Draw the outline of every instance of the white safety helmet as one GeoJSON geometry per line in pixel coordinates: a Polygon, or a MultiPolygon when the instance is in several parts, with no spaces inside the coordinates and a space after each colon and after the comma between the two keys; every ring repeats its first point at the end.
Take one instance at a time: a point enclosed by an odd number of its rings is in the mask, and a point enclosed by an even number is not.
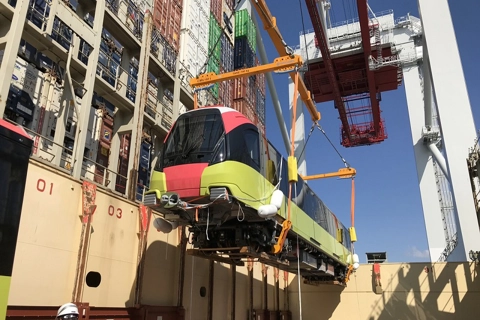
{"type": "Polygon", "coordinates": [[[61,306],[58,310],[56,318],[59,319],[67,319],[76,318],[78,319],[79,314],[78,309],[76,305],[72,303],[66,303],[61,306]]]}

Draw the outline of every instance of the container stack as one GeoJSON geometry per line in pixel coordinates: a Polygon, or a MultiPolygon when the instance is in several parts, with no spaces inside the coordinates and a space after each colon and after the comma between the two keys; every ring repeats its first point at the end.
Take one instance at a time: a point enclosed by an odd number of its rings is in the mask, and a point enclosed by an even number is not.
{"type": "Polygon", "coordinates": [[[151,168],[151,147],[152,149],[151,139],[152,138],[145,134],[143,135],[140,151],[140,158],[138,172],[138,177],[136,194],[136,198],[138,201],[142,201],[144,192],[148,188],[150,184],[151,168]]]}
{"type": "Polygon", "coordinates": [[[113,87],[115,83],[119,66],[121,65],[121,61],[123,52],[123,46],[105,29],[103,29],[102,34],[102,39],[100,44],[100,48],[98,64],[96,72],[99,75],[113,87]]]}
{"type": "MultiPolygon", "coordinates": [[[[221,15],[222,8],[221,3],[222,0],[211,0],[211,11],[209,23],[209,33],[208,48],[209,58],[206,72],[213,72],[219,75],[220,71],[221,45],[222,30],[219,23],[221,15]]],[[[214,104],[218,101],[219,93],[218,91],[219,85],[217,82],[212,88],[208,90],[212,98],[214,104]]]]}
{"type": "Polygon", "coordinates": [[[100,111],[98,111],[101,124],[97,153],[95,161],[100,165],[95,166],[94,177],[94,181],[100,184],[105,183],[105,179],[109,180],[109,176],[106,170],[109,164],[111,151],[111,144],[113,136],[114,114],[115,106],[107,100],[95,94],[92,100],[92,106],[100,111]]]}
{"type": "Polygon", "coordinates": [[[182,30],[184,30],[180,53],[180,69],[187,79],[198,76],[207,58],[207,54],[209,39],[210,0],[202,0],[198,1],[194,0],[184,0],[184,5],[182,23],[182,30]]]}
{"type": "MultiPolygon", "coordinates": [[[[265,133],[265,74],[259,74],[257,75],[240,78],[234,80],[233,93],[233,108],[239,111],[245,115],[254,123],[259,127],[260,132],[265,133]]],[[[235,70],[257,66],[260,64],[256,55],[256,28],[247,10],[243,9],[235,13],[234,66],[235,70]]]]}
{"type": "Polygon", "coordinates": [[[178,53],[180,46],[180,24],[181,22],[183,5],[182,0],[156,0],[154,5],[154,9],[153,18],[155,26],[166,41],[172,46],[174,50],[178,53]]]}
{"type": "Polygon", "coordinates": [[[153,20],[154,28],[153,32],[155,36],[152,37],[152,48],[155,52],[161,47],[162,49],[158,58],[162,61],[170,73],[175,74],[175,70],[176,62],[180,48],[180,23],[182,20],[183,5],[182,0],[156,0],[154,4],[153,15],[153,20]]]}

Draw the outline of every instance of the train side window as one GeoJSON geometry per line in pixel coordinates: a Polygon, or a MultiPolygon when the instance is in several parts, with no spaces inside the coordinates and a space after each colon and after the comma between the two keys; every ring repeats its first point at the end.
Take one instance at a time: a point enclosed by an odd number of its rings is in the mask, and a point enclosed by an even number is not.
{"type": "Polygon", "coordinates": [[[248,154],[251,159],[253,163],[252,164],[256,165],[259,170],[260,166],[260,162],[259,141],[259,137],[258,133],[253,130],[246,130],[244,133],[245,142],[248,154]]]}

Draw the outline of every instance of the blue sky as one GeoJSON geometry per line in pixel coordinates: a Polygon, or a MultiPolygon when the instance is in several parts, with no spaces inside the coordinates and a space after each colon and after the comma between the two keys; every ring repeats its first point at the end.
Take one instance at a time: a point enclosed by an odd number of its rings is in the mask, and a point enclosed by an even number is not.
{"type": "MultiPolygon", "coordinates": [[[[347,149],[340,146],[339,139],[340,120],[332,102],[316,105],[322,115],[321,124],[344,158],[357,170],[356,185],[356,215],[355,224],[357,231],[358,241],[355,246],[362,262],[365,262],[365,252],[378,251],[386,251],[390,262],[410,262],[427,260],[427,243],[409,124],[404,87],[402,85],[397,91],[383,92],[381,106],[389,138],[379,145],[347,149]]],[[[480,11],[480,4],[475,0],[449,1],[470,100],[476,124],[480,124],[480,111],[477,106],[480,99],[480,84],[477,79],[480,72],[480,49],[478,34],[480,11]]],[[[300,2],[303,7],[305,30],[311,29],[311,23],[303,1],[276,0],[274,5],[269,6],[271,12],[277,19],[277,24],[286,42],[292,47],[299,44],[299,33],[302,29],[300,14],[300,2]]],[[[350,221],[350,180],[329,179],[309,182],[314,190],[332,211],[349,227],[350,221]]],[[[342,167],[342,162],[320,132],[316,129],[306,147],[308,174],[330,172],[335,171],[342,167]]],[[[395,18],[409,14],[419,17],[416,0],[370,0],[369,5],[375,13],[393,8],[395,18]]],[[[267,136],[283,153],[284,147],[271,100],[267,93],[267,136]]],[[[332,22],[345,20],[345,12],[350,19],[350,7],[356,8],[355,0],[331,0],[333,11],[332,22]]],[[[288,96],[287,75],[274,75],[274,78],[284,114],[288,115],[288,96]]],[[[270,61],[278,56],[267,34],[263,32],[263,38],[270,61]]],[[[287,118],[287,129],[291,121],[287,118]]],[[[307,131],[311,124],[306,122],[307,131]]]]}

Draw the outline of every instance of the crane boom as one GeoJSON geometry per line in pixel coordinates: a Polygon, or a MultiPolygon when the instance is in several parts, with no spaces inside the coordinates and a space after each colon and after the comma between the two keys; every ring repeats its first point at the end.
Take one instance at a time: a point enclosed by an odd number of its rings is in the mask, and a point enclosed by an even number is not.
{"type": "Polygon", "coordinates": [[[350,128],[348,121],[344,102],[342,98],[337,79],[335,68],[332,61],[327,41],[327,36],[322,23],[320,17],[316,4],[317,0],[306,0],[306,4],[313,26],[314,32],[318,40],[319,46],[326,71],[327,71],[328,79],[332,87],[334,101],[335,105],[339,112],[340,119],[342,123],[342,128],[349,140],[351,139],[350,128]]]}
{"type": "MultiPolygon", "coordinates": [[[[375,76],[373,72],[369,67],[369,59],[372,50],[370,41],[369,26],[369,22],[367,0],[357,0],[357,7],[361,32],[362,44],[364,55],[368,85],[370,98],[373,117],[374,127],[376,134],[378,135],[380,131],[380,123],[381,123],[379,102],[378,102],[376,86],[375,80],[375,76]]],[[[381,47],[377,50],[382,50],[381,47]]]]}
{"type": "MultiPolygon", "coordinates": [[[[293,54],[286,44],[276,24],[276,19],[270,12],[264,0],[251,0],[252,4],[259,16],[265,29],[269,35],[277,51],[280,56],[289,55],[293,54]]],[[[320,120],[321,117],[311,96],[310,92],[301,78],[299,78],[298,87],[298,91],[302,100],[304,103],[311,117],[312,121],[316,122],[320,120]]],[[[291,71],[290,76],[293,82],[295,78],[295,73],[291,71]]]]}

